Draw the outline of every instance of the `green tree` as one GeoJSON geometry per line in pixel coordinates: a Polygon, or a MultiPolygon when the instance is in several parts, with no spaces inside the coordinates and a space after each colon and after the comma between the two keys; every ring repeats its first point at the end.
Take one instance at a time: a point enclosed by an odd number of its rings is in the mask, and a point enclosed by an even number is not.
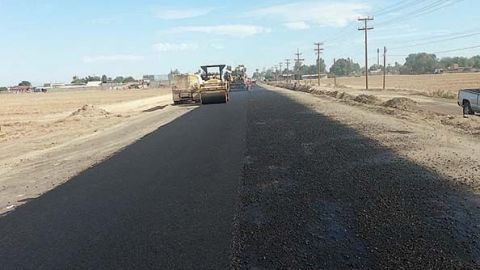
{"type": "Polygon", "coordinates": [[[354,60],[348,58],[346,59],[342,58],[337,60],[336,61],[332,66],[330,69],[330,73],[332,73],[336,75],[337,76],[349,76],[353,74],[357,74],[360,73],[361,69],[359,64],[352,61],[354,60]]]}
{"type": "Polygon", "coordinates": [[[102,75],[101,79],[102,83],[107,83],[108,81],[108,77],[106,75],[102,75]]]}
{"type": "Polygon", "coordinates": [[[433,73],[438,66],[438,62],[437,58],[435,54],[421,53],[415,54],[410,54],[406,59],[404,66],[404,73],[415,74],[422,74],[433,73]]]}
{"type": "Polygon", "coordinates": [[[137,81],[133,78],[134,77],[129,76],[129,77],[124,78],[123,83],[129,83],[137,81]]]}
{"type": "Polygon", "coordinates": [[[475,56],[471,58],[470,59],[471,67],[480,69],[480,55],[476,55],[478,56],[475,56]]]}
{"type": "Polygon", "coordinates": [[[0,92],[4,91],[8,91],[8,88],[6,87],[0,87],[0,92]]]}
{"type": "Polygon", "coordinates": [[[369,69],[369,71],[372,71],[383,70],[383,65],[379,65],[376,64],[372,65],[369,69]]]}
{"type": "Polygon", "coordinates": [[[124,79],[125,78],[121,76],[117,76],[114,80],[113,78],[113,82],[116,83],[123,83],[124,79]]]}
{"type": "Polygon", "coordinates": [[[28,81],[23,81],[19,83],[19,86],[26,86],[30,87],[31,85],[32,84],[28,81]]]}

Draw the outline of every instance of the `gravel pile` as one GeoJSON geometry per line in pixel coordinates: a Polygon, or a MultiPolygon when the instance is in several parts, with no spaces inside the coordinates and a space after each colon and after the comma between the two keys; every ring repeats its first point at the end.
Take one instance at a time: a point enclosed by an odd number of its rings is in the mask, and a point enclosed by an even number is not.
{"type": "Polygon", "coordinates": [[[363,94],[362,95],[358,95],[358,96],[354,98],[354,101],[365,104],[372,105],[378,104],[381,102],[376,96],[363,94]]]}
{"type": "Polygon", "coordinates": [[[399,97],[388,100],[383,105],[383,106],[407,111],[411,111],[418,110],[417,103],[417,102],[411,99],[403,97],[399,97]]]}

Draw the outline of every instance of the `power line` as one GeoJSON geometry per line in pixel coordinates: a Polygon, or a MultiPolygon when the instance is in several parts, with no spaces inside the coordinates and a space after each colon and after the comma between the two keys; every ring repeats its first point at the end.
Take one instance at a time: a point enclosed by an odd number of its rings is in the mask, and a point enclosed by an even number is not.
{"type": "Polygon", "coordinates": [[[480,45],[475,45],[477,46],[473,46],[461,48],[454,49],[442,51],[433,52],[433,54],[440,54],[452,52],[468,50],[471,49],[480,48],[480,45]]]}
{"type": "Polygon", "coordinates": [[[392,48],[393,50],[398,49],[408,48],[420,46],[425,45],[435,44],[439,42],[455,40],[459,39],[466,38],[478,35],[480,35],[480,32],[476,32],[476,33],[465,34],[456,36],[452,36],[448,38],[438,39],[427,42],[419,43],[403,46],[396,47],[392,48]]]}
{"type": "Polygon", "coordinates": [[[381,24],[382,26],[393,25],[391,24],[407,21],[420,16],[430,14],[434,12],[444,8],[460,2],[464,0],[437,0],[433,2],[411,12],[409,12],[408,16],[402,15],[393,18],[382,23],[381,24]]]}

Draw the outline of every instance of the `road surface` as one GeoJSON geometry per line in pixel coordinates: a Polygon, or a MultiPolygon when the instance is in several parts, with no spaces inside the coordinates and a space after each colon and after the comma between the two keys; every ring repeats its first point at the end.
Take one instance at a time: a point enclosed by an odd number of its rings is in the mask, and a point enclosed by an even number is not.
{"type": "Polygon", "coordinates": [[[465,224],[480,224],[478,204],[464,199],[473,196],[468,190],[454,187],[443,177],[398,155],[341,123],[317,113],[304,104],[279,93],[257,87],[255,91],[233,93],[231,104],[202,106],[156,131],[107,160],[41,197],[26,204],[0,219],[0,269],[325,269],[474,269],[480,266],[479,229],[465,224]],[[466,215],[462,209],[471,209],[466,215]]]}

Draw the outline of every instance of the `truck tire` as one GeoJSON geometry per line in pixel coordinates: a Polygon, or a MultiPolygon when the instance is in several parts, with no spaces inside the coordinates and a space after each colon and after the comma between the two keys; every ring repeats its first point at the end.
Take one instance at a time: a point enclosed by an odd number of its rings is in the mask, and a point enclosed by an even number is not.
{"type": "Polygon", "coordinates": [[[466,115],[474,115],[474,111],[472,109],[470,105],[470,102],[468,101],[464,101],[463,104],[463,114],[466,115]]]}

